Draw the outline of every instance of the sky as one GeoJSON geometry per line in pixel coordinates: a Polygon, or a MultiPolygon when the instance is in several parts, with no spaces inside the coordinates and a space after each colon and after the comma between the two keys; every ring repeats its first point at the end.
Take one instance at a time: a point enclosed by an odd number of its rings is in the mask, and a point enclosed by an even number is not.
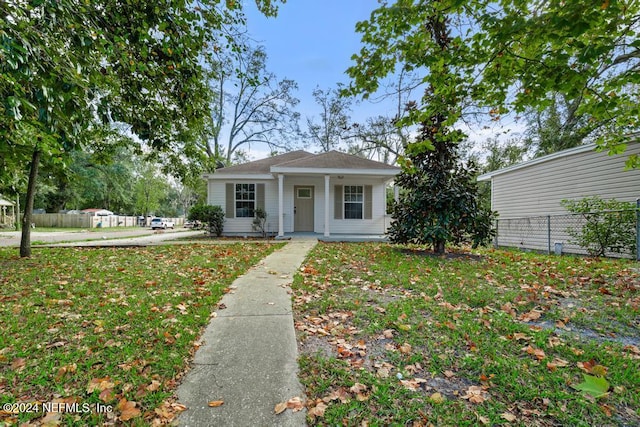
{"type": "MultiPolygon", "coordinates": [[[[306,117],[314,117],[318,122],[320,109],[313,98],[312,93],[317,86],[323,89],[336,88],[338,83],[349,84],[349,78],[344,71],[352,64],[351,56],[360,50],[360,35],[355,30],[356,23],[368,19],[371,13],[379,4],[374,0],[289,0],[286,4],[280,5],[278,16],[274,18],[265,18],[257,9],[253,1],[247,0],[245,7],[249,35],[259,44],[265,46],[268,57],[267,70],[274,73],[279,79],[287,78],[296,81],[299,87],[296,97],[301,100],[298,109],[302,116],[301,125],[306,128],[306,117]]],[[[351,116],[354,121],[364,121],[367,117],[394,112],[391,100],[388,104],[365,102],[353,106],[351,116]]],[[[251,157],[257,158],[269,151],[264,147],[252,147],[251,157]]]]}

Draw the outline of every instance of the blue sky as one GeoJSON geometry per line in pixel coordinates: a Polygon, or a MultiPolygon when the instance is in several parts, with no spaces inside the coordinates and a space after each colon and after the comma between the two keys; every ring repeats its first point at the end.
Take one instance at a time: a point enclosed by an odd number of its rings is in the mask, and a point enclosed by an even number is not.
{"type": "MultiPolygon", "coordinates": [[[[300,102],[298,110],[302,116],[302,125],[306,127],[306,117],[315,117],[318,122],[319,108],[312,97],[312,91],[318,86],[322,89],[335,88],[339,82],[349,84],[349,79],[345,72],[352,63],[351,56],[360,51],[360,35],[355,32],[355,23],[368,19],[372,11],[378,7],[376,0],[291,0],[281,6],[277,18],[266,18],[258,12],[253,1],[248,1],[245,6],[247,25],[250,36],[265,47],[268,57],[267,69],[275,74],[279,79],[288,78],[297,81],[299,89],[296,95],[300,102]]],[[[353,106],[351,116],[354,121],[363,121],[368,117],[393,111],[392,103],[376,103],[365,102],[353,106]]]]}

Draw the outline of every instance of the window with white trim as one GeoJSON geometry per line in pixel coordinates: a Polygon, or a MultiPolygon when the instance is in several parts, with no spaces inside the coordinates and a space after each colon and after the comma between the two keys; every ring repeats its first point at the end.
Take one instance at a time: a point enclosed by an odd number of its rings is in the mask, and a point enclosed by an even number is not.
{"type": "Polygon", "coordinates": [[[255,184],[243,183],[237,183],[235,186],[235,218],[250,217],[254,217],[256,198],[256,191],[255,184]]]}
{"type": "Polygon", "coordinates": [[[352,186],[346,185],[344,188],[343,198],[344,196],[344,219],[363,219],[364,195],[364,191],[363,186],[352,186]]]}

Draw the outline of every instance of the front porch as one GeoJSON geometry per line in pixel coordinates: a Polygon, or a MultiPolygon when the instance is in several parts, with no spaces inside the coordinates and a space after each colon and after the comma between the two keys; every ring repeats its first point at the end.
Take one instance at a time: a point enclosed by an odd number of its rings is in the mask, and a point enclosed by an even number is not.
{"type": "Polygon", "coordinates": [[[388,242],[388,237],[383,234],[372,234],[368,235],[358,234],[331,234],[330,236],[326,236],[321,233],[307,232],[289,232],[291,233],[286,233],[282,236],[276,236],[274,240],[305,240],[316,239],[322,242],[388,242]]]}

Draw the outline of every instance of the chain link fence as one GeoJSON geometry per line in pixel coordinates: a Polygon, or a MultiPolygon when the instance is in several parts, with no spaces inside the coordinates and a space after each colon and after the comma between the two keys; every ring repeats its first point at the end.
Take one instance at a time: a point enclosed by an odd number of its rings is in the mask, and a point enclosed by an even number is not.
{"type": "Polygon", "coordinates": [[[607,247],[603,255],[610,257],[620,257],[640,259],[640,198],[636,209],[621,211],[609,211],[586,213],[524,217],[520,218],[498,219],[495,224],[496,232],[494,243],[495,247],[513,247],[557,254],[566,253],[570,254],[593,255],[600,244],[607,247]],[[601,236],[593,236],[595,243],[591,245],[587,245],[580,241],[580,236],[591,232],[595,227],[599,228],[601,236]],[[613,224],[617,222],[625,226],[616,228],[620,231],[620,236],[615,236],[601,231],[607,229],[604,224],[613,224]],[[604,244],[606,240],[621,240],[624,244],[611,247],[604,244]],[[619,239],[612,239],[612,237],[619,237],[619,239]]]}

